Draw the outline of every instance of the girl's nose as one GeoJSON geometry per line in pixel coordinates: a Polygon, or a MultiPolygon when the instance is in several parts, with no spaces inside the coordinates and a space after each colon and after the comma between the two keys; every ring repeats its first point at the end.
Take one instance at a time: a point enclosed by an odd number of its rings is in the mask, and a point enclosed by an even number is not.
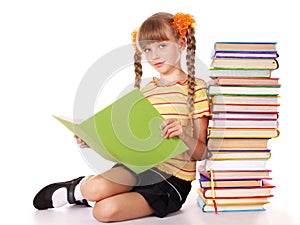
{"type": "Polygon", "coordinates": [[[159,58],[159,54],[158,50],[154,48],[155,49],[152,49],[151,55],[151,59],[154,60],[159,58]]]}

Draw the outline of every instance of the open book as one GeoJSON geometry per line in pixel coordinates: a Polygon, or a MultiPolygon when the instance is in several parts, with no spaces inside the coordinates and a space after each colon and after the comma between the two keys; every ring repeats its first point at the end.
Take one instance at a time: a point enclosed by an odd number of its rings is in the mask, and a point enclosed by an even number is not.
{"type": "Polygon", "coordinates": [[[140,173],[158,164],[187,150],[189,148],[177,137],[165,139],[161,136],[160,124],[165,120],[144,96],[139,89],[134,89],[117,100],[113,103],[98,112],[89,118],[78,124],[64,119],[57,116],[53,116],[58,120],[76,135],[87,143],[87,145],[104,158],[111,161],[122,163],[135,172],[140,173]]]}

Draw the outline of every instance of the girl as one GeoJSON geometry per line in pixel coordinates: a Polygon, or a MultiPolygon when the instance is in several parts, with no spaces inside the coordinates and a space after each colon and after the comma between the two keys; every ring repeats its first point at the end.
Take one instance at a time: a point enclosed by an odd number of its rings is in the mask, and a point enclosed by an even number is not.
{"type": "MultiPolygon", "coordinates": [[[[157,13],[148,18],[132,35],[133,43],[135,47],[134,63],[135,69],[135,87],[140,88],[142,73],[141,58],[144,53],[148,63],[159,73],[159,78],[155,78],[142,89],[143,93],[165,119],[161,126],[163,138],[169,138],[177,136],[188,146],[189,150],[138,175],[121,164],[117,164],[109,170],[100,175],[80,177],[70,181],[51,184],[40,190],[35,197],[33,203],[36,209],[44,209],[60,207],[68,203],[75,204],[93,205],[93,216],[98,220],[104,222],[121,221],[153,215],[163,217],[172,212],[178,211],[184,203],[191,188],[191,182],[195,179],[196,171],[196,160],[202,160],[206,155],[206,144],[209,109],[208,99],[206,95],[206,86],[205,82],[195,77],[195,39],[194,35],[195,21],[191,15],[180,13],[174,15],[166,13],[157,13]],[[187,65],[187,73],[183,71],[180,64],[181,53],[187,47],[186,61],[187,65]]],[[[76,137],[80,147],[88,147],[83,141],[76,137]]]]}

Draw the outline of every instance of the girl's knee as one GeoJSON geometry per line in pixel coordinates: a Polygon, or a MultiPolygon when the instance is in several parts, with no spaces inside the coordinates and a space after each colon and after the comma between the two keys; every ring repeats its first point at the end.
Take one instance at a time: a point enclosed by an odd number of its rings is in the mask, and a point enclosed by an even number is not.
{"type": "Polygon", "coordinates": [[[100,176],[89,176],[91,177],[87,177],[80,187],[82,196],[86,199],[90,201],[97,201],[101,200],[101,193],[103,193],[104,192],[103,187],[104,189],[103,182],[103,178],[100,176]]]}
{"type": "Polygon", "coordinates": [[[118,215],[121,210],[121,208],[119,204],[117,202],[113,201],[104,200],[96,203],[93,209],[93,217],[97,220],[103,222],[112,222],[119,221],[118,215]]]}

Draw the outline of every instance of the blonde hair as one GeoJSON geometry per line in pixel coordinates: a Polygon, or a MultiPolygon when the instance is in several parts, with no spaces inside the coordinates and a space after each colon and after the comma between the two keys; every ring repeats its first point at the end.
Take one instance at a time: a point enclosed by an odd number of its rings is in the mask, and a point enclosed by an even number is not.
{"type": "MultiPolygon", "coordinates": [[[[161,12],[155,14],[151,16],[143,22],[138,31],[136,45],[143,49],[144,46],[151,43],[159,41],[165,41],[169,40],[170,33],[177,41],[181,38],[180,32],[172,25],[174,21],[174,15],[167,13],[161,12]]],[[[194,26],[189,26],[185,35],[187,46],[186,62],[187,68],[188,94],[187,103],[189,111],[189,118],[192,118],[194,107],[195,78],[195,54],[196,46],[195,33],[194,26]]],[[[141,65],[142,54],[138,47],[136,49],[134,56],[135,79],[135,83],[134,87],[140,88],[141,79],[142,75],[142,63],[141,65]]]]}

